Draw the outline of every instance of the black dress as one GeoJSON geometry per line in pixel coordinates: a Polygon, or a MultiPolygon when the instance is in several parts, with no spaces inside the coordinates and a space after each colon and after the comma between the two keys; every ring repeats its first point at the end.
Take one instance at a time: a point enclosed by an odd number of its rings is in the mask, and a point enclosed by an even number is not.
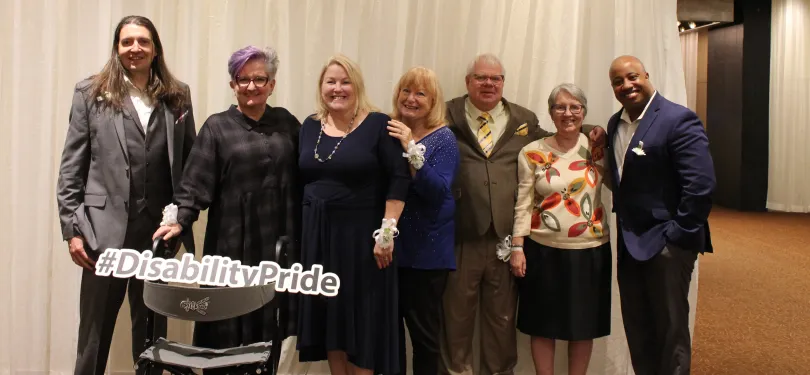
{"type": "MultiPolygon", "coordinates": [[[[258,122],[243,115],[234,105],[226,111],[211,115],[202,126],[191,151],[184,172],[181,187],[175,197],[178,207],[178,222],[187,229],[197,218],[201,210],[208,209],[208,218],[202,255],[217,255],[240,261],[244,265],[258,265],[262,260],[275,261],[275,245],[278,238],[286,234],[295,240],[300,222],[300,194],[297,190],[297,145],[300,122],[285,109],[267,106],[263,115],[258,122]]],[[[283,309],[281,315],[289,315],[292,307],[287,303],[288,297],[285,293],[277,293],[273,303],[242,317],[213,322],[197,323],[194,330],[194,345],[212,348],[232,347],[279,338],[275,334],[287,337],[295,327],[284,324],[279,333],[271,323],[276,319],[273,307],[280,303],[283,309]]],[[[283,322],[294,321],[287,316],[279,316],[283,322]]]]}
{"type": "MultiPolygon", "coordinates": [[[[331,159],[322,163],[314,158],[314,151],[321,127],[320,122],[308,117],[301,128],[299,165],[303,186],[303,213],[301,247],[301,263],[306,271],[314,264],[324,265],[324,272],[336,273],[341,281],[338,294],[333,297],[301,295],[298,329],[299,360],[304,362],[326,360],[328,351],[345,351],[351,363],[361,368],[375,369],[376,373],[392,374],[398,372],[398,324],[396,247],[394,251],[394,262],[382,271],[377,267],[373,254],[375,244],[372,233],[382,225],[386,199],[406,200],[410,178],[407,161],[402,156],[402,150],[398,140],[389,136],[386,127],[390,118],[385,114],[372,112],[343,141],[331,159]]],[[[322,134],[318,150],[321,159],[326,160],[340,138],[322,134]]]]}

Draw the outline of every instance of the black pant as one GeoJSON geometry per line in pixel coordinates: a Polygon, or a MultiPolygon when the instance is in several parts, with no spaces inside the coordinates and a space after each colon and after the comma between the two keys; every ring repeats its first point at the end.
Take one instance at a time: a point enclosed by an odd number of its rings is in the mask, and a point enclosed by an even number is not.
{"type": "Polygon", "coordinates": [[[690,373],[691,359],[691,338],[689,328],[689,307],[688,297],[691,278],[698,252],[682,249],[676,246],[668,245],[660,253],[647,261],[637,261],[625,250],[620,250],[621,255],[618,259],[617,274],[621,300],[622,314],[633,366],[637,375],[678,375],[690,373]]]}
{"type": "MultiPolygon", "coordinates": [[[[105,370],[117,316],[125,295],[128,293],[132,330],[132,360],[136,362],[141,353],[152,344],[146,340],[151,339],[147,326],[148,309],[143,302],[143,281],[133,277],[129,279],[116,278],[112,276],[98,276],[92,271],[83,269],[80,291],[80,318],[75,375],[103,375],[105,370]]],[[[122,248],[141,250],[151,249],[151,236],[157,228],[159,223],[145,214],[129,221],[125,238],[122,248]]],[[[161,337],[165,337],[167,328],[165,317],[155,313],[155,330],[161,337]]],[[[98,254],[94,254],[92,250],[86,249],[90,257],[97,261],[98,254]]],[[[135,372],[140,375],[146,373],[142,367],[135,372]]],[[[163,373],[156,370],[152,374],[163,373]]]]}
{"type": "Polygon", "coordinates": [[[439,338],[443,313],[442,306],[442,299],[449,270],[425,270],[409,268],[399,268],[399,356],[400,374],[407,374],[407,368],[405,334],[404,328],[407,323],[413,349],[413,375],[434,375],[438,373],[440,357],[440,347],[439,338]]]}

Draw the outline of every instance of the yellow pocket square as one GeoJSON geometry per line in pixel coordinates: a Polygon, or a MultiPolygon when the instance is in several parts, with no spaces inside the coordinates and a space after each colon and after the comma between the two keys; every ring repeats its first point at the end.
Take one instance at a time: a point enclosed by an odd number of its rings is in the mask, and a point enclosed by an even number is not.
{"type": "Polygon", "coordinates": [[[528,134],[528,126],[526,122],[518,127],[514,134],[520,136],[527,136],[528,134]]]}

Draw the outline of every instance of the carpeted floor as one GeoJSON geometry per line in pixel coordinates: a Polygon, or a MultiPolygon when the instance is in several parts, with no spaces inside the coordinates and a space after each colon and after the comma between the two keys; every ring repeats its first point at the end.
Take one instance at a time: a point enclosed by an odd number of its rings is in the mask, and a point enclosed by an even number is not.
{"type": "Polygon", "coordinates": [[[810,215],[778,213],[744,213],[715,207],[710,218],[715,253],[700,257],[698,299],[693,352],[693,374],[701,375],[810,374],[810,215]]]}

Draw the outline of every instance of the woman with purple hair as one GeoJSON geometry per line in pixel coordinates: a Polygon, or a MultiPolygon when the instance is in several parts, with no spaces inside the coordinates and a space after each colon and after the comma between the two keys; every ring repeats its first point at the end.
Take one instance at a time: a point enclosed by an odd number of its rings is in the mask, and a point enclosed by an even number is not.
{"type": "MultiPolygon", "coordinates": [[[[258,266],[261,261],[275,261],[275,244],[279,237],[286,236],[295,241],[300,207],[296,186],[299,122],[288,110],[280,107],[272,107],[265,103],[273,91],[279,61],[275,50],[249,46],[235,52],[229,60],[230,86],[238,103],[225,111],[211,115],[202,126],[187,161],[179,191],[173,198],[178,207],[176,224],[161,226],[153,236],[168,239],[189,230],[201,211],[208,208],[208,219],[202,255],[220,256],[241,261],[242,265],[258,266]]],[[[197,323],[194,332],[194,344],[211,348],[233,347],[264,341],[276,340],[291,335],[285,323],[295,321],[284,316],[277,317],[283,323],[281,333],[275,330],[274,303],[245,316],[223,321],[197,323]]],[[[279,294],[276,302],[289,306],[285,295],[279,294]]]]}

